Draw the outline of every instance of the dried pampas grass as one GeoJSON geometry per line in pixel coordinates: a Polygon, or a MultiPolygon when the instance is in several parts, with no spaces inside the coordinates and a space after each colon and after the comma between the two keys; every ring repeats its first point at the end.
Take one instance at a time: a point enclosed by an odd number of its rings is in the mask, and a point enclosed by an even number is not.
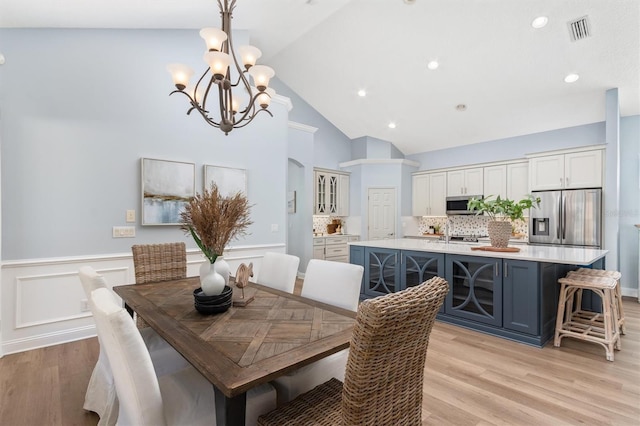
{"type": "Polygon", "coordinates": [[[197,194],[189,201],[181,215],[183,223],[182,228],[186,233],[190,233],[199,247],[212,264],[217,258],[222,255],[225,247],[231,240],[247,234],[246,230],[252,223],[249,214],[250,206],[246,197],[240,192],[228,197],[223,197],[216,184],[212,183],[210,189],[205,188],[202,194],[197,194]]]}

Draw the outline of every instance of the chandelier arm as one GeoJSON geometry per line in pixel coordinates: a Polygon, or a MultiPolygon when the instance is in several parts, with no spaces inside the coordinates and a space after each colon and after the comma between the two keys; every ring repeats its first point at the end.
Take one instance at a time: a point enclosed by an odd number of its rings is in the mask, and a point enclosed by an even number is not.
{"type": "Polygon", "coordinates": [[[246,120],[246,122],[239,122],[243,124],[240,124],[233,127],[236,128],[240,128],[244,127],[250,123],[256,115],[263,111],[268,113],[272,118],[273,116],[273,115],[269,110],[265,109],[261,109],[257,111],[256,111],[251,117],[246,120]]]}
{"type": "MultiPolygon", "coordinates": [[[[211,77],[204,92],[202,100],[200,104],[202,109],[206,111],[206,105],[209,92],[211,88],[211,85],[215,83],[213,77],[211,77]]],[[[200,78],[196,84],[194,90],[194,95],[193,97],[196,101],[199,86],[203,80],[210,70],[208,66],[207,69],[200,78]]]]}
{"type": "Polygon", "coordinates": [[[191,106],[187,112],[188,116],[194,110],[198,111],[203,118],[204,118],[207,123],[215,127],[219,127],[221,124],[212,119],[207,115],[208,111],[198,108],[197,104],[193,98],[187,93],[183,91],[179,90],[174,90],[168,95],[170,96],[175,93],[180,93],[184,95],[189,99],[191,106]]]}

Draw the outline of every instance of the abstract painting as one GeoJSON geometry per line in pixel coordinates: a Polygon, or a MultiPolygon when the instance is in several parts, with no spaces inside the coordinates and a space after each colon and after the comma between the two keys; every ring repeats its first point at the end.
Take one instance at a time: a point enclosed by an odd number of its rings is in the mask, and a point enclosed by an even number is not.
{"type": "Polygon", "coordinates": [[[181,225],[180,214],[183,210],[185,205],[195,194],[195,164],[191,163],[156,159],[141,158],[142,182],[142,225],[181,225]]]}
{"type": "Polygon", "coordinates": [[[234,195],[239,192],[246,196],[247,194],[247,185],[246,170],[242,169],[208,165],[204,165],[204,187],[209,189],[212,182],[215,182],[219,190],[221,195],[226,197],[234,195]]]}

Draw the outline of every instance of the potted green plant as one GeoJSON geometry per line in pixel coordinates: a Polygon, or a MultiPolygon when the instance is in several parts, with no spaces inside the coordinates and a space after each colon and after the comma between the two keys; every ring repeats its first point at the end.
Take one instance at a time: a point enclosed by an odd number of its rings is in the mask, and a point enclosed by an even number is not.
{"type": "Polygon", "coordinates": [[[518,202],[497,196],[494,200],[492,195],[479,199],[472,197],[468,203],[468,210],[477,212],[476,215],[485,214],[490,218],[488,225],[488,234],[490,238],[492,247],[507,247],[512,228],[511,221],[519,220],[523,220],[525,212],[532,208],[539,207],[540,198],[529,195],[518,202]]]}

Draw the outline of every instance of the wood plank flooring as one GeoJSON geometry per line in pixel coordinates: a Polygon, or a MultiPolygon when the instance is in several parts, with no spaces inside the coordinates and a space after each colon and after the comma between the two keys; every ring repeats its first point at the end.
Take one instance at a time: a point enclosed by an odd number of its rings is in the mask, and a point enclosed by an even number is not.
{"type": "MultiPolygon", "coordinates": [[[[565,338],[561,348],[553,348],[551,343],[541,349],[497,338],[448,324],[436,323],[431,336],[424,384],[423,425],[640,425],[640,306],[635,299],[624,299],[624,307],[627,320],[627,334],[622,337],[622,351],[616,352],[614,362],[606,362],[603,348],[598,345],[565,338]]],[[[75,342],[6,356],[0,360],[0,426],[60,425],[97,425],[97,415],[83,411],[84,392],[99,351],[97,338],[75,342]]]]}

